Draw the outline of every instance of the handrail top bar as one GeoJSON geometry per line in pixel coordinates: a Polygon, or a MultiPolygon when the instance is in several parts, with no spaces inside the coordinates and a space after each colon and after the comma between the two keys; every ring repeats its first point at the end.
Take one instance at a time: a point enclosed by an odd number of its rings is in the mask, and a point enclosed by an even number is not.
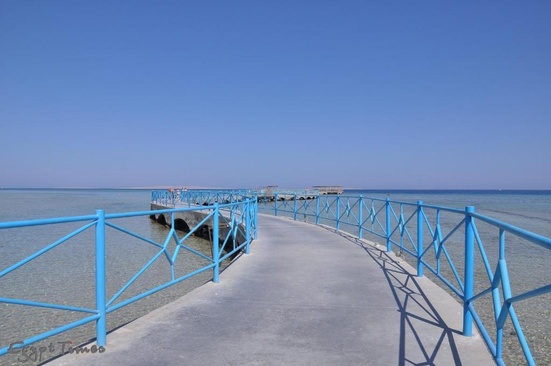
{"type": "Polygon", "coordinates": [[[492,218],[475,212],[469,214],[475,218],[492,225],[511,233],[520,237],[543,247],[547,249],[551,249],[551,239],[535,233],[531,232],[501,221],[492,218]]]}
{"type": "MultiPolygon", "coordinates": [[[[420,206],[423,208],[437,209],[438,210],[455,213],[461,214],[465,214],[465,209],[461,209],[448,207],[432,205],[422,204],[420,206]]],[[[417,204],[414,205],[417,206],[417,204]]]]}
{"type": "MultiPolygon", "coordinates": [[[[449,212],[461,214],[465,214],[465,210],[461,209],[443,206],[433,205],[423,203],[421,204],[416,203],[412,202],[401,201],[389,200],[390,203],[400,204],[403,205],[415,207],[429,208],[432,209],[449,212]]],[[[386,200],[382,200],[378,199],[377,200],[386,202],[386,200]]]]}
{"type": "Polygon", "coordinates": [[[128,217],[148,215],[155,214],[164,213],[179,212],[194,211],[208,209],[213,207],[207,206],[197,205],[199,206],[185,207],[178,207],[166,208],[158,210],[150,210],[131,212],[120,213],[106,214],[104,218],[108,219],[123,218],[128,217]]]}
{"type": "Polygon", "coordinates": [[[44,219],[29,220],[6,222],[0,222],[0,229],[21,227],[36,226],[52,224],[57,224],[73,222],[86,221],[98,219],[98,215],[87,215],[85,216],[71,216],[54,218],[44,219]]]}
{"type": "MultiPolygon", "coordinates": [[[[0,223],[0,229],[11,228],[34,226],[53,224],[58,224],[74,222],[95,220],[98,219],[98,215],[89,215],[85,216],[73,216],[53,218],[46,219],[18,221],[6,222],[0,223]]],[[[176,211],[193,211],[199,209],[207,209],[213,207],[205,206],[199,206],[195,207],[191,207],[169,208],[161,210],[151,210],[131,212],[119,213],[105,214],[106,219],[122,218],[127,217],[140,216],[149,214],[164,213],[176,211]]]]}

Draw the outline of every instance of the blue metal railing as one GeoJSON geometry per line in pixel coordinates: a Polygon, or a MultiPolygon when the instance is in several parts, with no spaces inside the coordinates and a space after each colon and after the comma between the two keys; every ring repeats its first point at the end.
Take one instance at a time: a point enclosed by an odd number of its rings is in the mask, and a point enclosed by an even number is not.
{"type": "Polygon", "coordinates": [[[412,256],[416,264],[418,276],[423,276],[425,268],[444,283],[460,300],[463,305],[463,335],[471,337],[473,320],[478,328],[497,364],[503,365],[504,327],[507,320],[511,321],[526,362],[530,365],[536,365],[515,309],[515,303],[551,292],[551,282],[533,289],[523,290],[518,294],[512,295],[510,276],[507,265],[505,233],[523,239],[528,243],[545,248],[551,261],[551,239],[524,230],[475,212],[474,207],[468,206],[464,210],[428,205],[420,201],[415,203],[343,195],[319,196],[311,200],[299,200],[296,195],[279,201],[276,194],[276,200],[259,200],[259,211],[319,224],[323,224],[355,234],[361,239],[366,232],[384,240],[388,251],[395,247],[401,252],[412,256]],[[490,263],[489,256],[476,222],[484,223],[498,232],[498,258],[496,263],[490,263]],[[489,295],[493,304],[493,325],[483,321],[477,311],[477,302],[489,295]],[[488,279],[486,284],[481,282],[474,267],[476,258],[488,279]],[[489,328],[493,328],[495,333],[492,338],[489,328]]]}
{"type": "MultiPolygon", "coordinates": [[[[230,217],[234,216],[239,212],[241,216],[245,212],[250,213],[251,217],[246,221],[251,224],[253,238],[257,239],[257,202],[258,198],[254,192],[249,190],[229,190],[225,191],[215,190],[154,190],[152,194],[151,202],[160,205],[168,207],[186,207],[211,206],[217,204],[224,204],[223,211],[229,211],[230,217]],[[250,200],[254,200],[254,204],[249,208],[250,200]]],[[[246,219],[241,217],[242,220],[246,219]]]]}
{"type": "MultiPolygon", "coordinates": [[[[214,283],[219,281],[220,264],[240,251],[249,254],[251,241],[257,236],[257,198],[234,192],[222,192],[214,193],[204,206],[184,207],[175,207],[173,191],[153,191],[151,201],[164,205],[167,209],[111,214],[107,214],[102,210],[97,210],[95,215],[0,223],[0,230],[5,230],[72,223],[79,223],[80,227],[14,264],[0,271],[0,284],[4,276],[18,269],[44,254],[89,230],[95,230],[95,308],[90,308],[13,298],[0,297],[0,303],[53,309],[84,313],[85,317],[23,340],[12,347],[19,349],[33,343],[95,321],[96,325],[96,346],[105,346],[107,329],[106,322],[108,314],[166,288],[208,270],[213,270],[212,279],[214,283]],[[152,258],[137,272],[109,299],[106,295],[106,280],[108,276],[105,250],[106,246],[106,227],[146,243],[156,250],[152,258]],[[116,219],[133,218],[145,218],[162,214],[170,216],[168,232],[162,242],[143,236],[118,224],[116,219]],[[170,278],[158,285],[122,301],[122,295],[149,268],[161,257],[165,258],[170,268],[170,278]],[[186,245],[186,240],[203,226],[212,222],[212,255],[208,256],[186,245]],[[201,211],[205,213],[204,218],[187,233],[183,236],[175,230],[175,219],[178,214],[187,211],[201,211]],[[182,249],[207,260],[207,264],[193,271],[180,275],[176,275],[175,268],[176,262],[185,260],[178,254],[182,249]],[[169,244],[176,245],[172,253],[168,250],[169,244]]],[[[192,192],[182,195],[183,200],[207,196],[192,192]]],[[[7,354],[13,345],[0,347],[0,356],[7,354]]]]}
{"type": "Polygon", "coordinates": [[[234,203],[242,201],[246,198],[255,196],[255,194],[250,191],[244,190],[230,190],[226,191],[214,190],[183,190],[178,189],[174,190],[156,190],[152,192],[152,202],[169,207],[174,207],[177,205],[197,206],[198,205],[211,205],[215,203],[234,203]]]}
{"type": "MultiPolygon", "coordinates": [[[[551,251],[551,239],[521,229],[475,212],[474,207],[467,207],[463,210],[417,203],[404,202],[358,196],[324,195],[302,200],[296,195],[280,200],[275,193],[274,199],[251,197],[247,191],[179,191],[160,190],[152,192],[151,201],[167,209],[117,214],[106,214],[99,209],[94,215],[4,223],[0,223],[0,230],[71,223],[80,224],[78,228],[16,263],[0,271],[0,279],[74,237],[93,229],[95,233],[95,266],[96,270],[95,307],[90,308],[2,297],[0,301],[4,303],[71,311],[87,314],[83,318],[28,338],[16,346],[19,348],[91,322],[96,322],[96,334],[98,347],[106,344],[106,318],[109,313],[198,274],[213,269],[212,280],[218,282],[220,263],[242,249],[248,254],[250,243],[257,234],[257,216],[259,211],[332,226],[339,230],[349,231],[361,238],[368,233],[384,240],[388,252],[394,248],[414,258],[418,275],[422,277],[425,269],[441,280],[463,303],[463,335],[471,336],[473,320],[497,363],[503,365],[504,327],[506,320],[511,322],[527,363],[531,365],[535,363],[515,309],[516,303],[551,292],[550,282],[513,295],[506,257],[506,234],[551,251]],[[156,249],[155,256],[110,298],[106,298],[105,279],[107,275],[105,257],[106,227],[141,240],[156,249]],[[117,224],[116,219],[149,216],[159,214],[170,215],[170,229],[162,243],[140,235],[117,224]],[[131,298],[115,303],[130,286],[160,257],[165,257],[171,268],[170,279],[131,298]],[[212,255],[208,256],[186,245],[186,240],[210,220],[213,224],[212,255]],[[181,211],[205,211],[205,218],[181,238],[174,228],[176,214],[181,211]],[[207,265],[180,276],[175,275],[174,267],[182,249],[192,253],[208,261],[207,265]],[[483,237],[476,224],[487,225],[497,231],[497,259],[492,262],[486,244],[490,244],[483,237]],[[478,315],[478,301],[489,296],[493,304],[493,325],[478,315]],[[475,259],[479,261],[488,280],[485,285],[475,274],[475,259]],[[169,253],[167,246],[172,240],[177,243],[173,253],[169,253]],[[219,231],[220,226],[229,227],[227,231],[219,231]],[[243,242],[236,241],[238,237],[246,238],[243,242]],[[492,338],[490,327],[495,330],[492,338]]],[[[8,346],[0,349],[0,355],[7,354],[8,346]]]]}

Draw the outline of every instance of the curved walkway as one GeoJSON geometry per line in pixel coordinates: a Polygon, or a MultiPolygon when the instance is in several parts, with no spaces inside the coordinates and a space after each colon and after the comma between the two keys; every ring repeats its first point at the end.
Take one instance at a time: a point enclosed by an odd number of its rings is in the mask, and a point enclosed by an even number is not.
{"type": "Polygon", "coordinates": [[[57,359],[47,365],[364,365],[494,365],[481,336],[461,337],[462,309],[458,303],[428,279],[413,277],[414,269],[376,245],[321,227],[277,217],[259,215],[259,239],[253,242],[250,255],[243,255],[220,275],[220,284],[208,283],[176,301],[149,314],[108,335],[106,351],[101,354],[72,354],[57,359]]]}

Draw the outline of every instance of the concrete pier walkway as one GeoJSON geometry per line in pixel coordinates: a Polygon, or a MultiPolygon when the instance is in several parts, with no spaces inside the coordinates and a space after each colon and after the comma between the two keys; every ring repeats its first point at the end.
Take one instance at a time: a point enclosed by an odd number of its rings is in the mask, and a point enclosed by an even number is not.
{"type": "Polygon", "coordinates": [[[325,228],[283,218],[259,215],[259,239],[253,242],[250,255],[243,255],[220,275],[220,283],[208,283],[185,296],[109,334],[105,353],[99,354],[72,354],[53,360],[49,365],[353,365],[494,365],[481,336],[461,337],[462,308],[455,300],[428,279],[413,276],[414,270],[399,258],[385,252],[383,248],[325,228]]]}

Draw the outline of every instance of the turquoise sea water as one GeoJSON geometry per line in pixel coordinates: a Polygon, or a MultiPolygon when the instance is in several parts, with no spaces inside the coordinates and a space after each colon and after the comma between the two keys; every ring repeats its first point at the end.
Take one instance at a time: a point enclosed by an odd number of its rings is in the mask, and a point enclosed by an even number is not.
{"type": "MultiPolygon", "coordinates": [[[[16,271],[0,279],[0,296],[17,297],[39,301],[51,301],[78,306],[93,306],[93,250],[89,245],[91,236],[83,235],[16,271]]],[[[480,213],[547,237],[551,237],[551,191],[389,191],[347,190],[343,194],[415,202],[421,199],[425,204],[438,205],[463,209],[471,204],[480,213]]],[[[5,190],[0,190],[0,222],[95,214],[95,209],[103,209],[108,213],[143,211],[149,209],[151,190],[5,190]]],[[[24,337],[49,329],[54,325],[78,318],[77,314],[11,305],[0,304],[0,347],[5,346],[24,337]]],[[[516,275],[512,280],[514,288],[523,288],[551,282],[550,251],[511,238],[507,251],[510,271],[516,275]]],[[[519,306],[519,316],[529,338],[538,364],[551,364],[550,352],[551,346],[551,297],[545,296],[519,306]]],[[[0,229],[0,271],[61,236],[69,229],[52,226],[45,230],[40,228],[10,230],[9,236],[0,229]]],[[[126,238],[122,237],[115,240],[108,252],[110,278],[107,285],[118,289],[152,254],[145,246],[137,246],[126,238]]],[[[112,329],[167,303],[209,280],[209,272],[113,313],[109,325],[112,329]]],[[[161,240],[167,230],[143,217],[125,222],[126,227],[161,240]]],[[[70,340],[76,343],[95,337],[92,325],[56,337],[60,341],[70,340]]],[[[154,284],[157,276],[166,276],[166,269],[159,265],[129,293],[139,293],[139,287],[154,284]]],[[[491,253],[497,233],[491,228],[480,224],[478,228],[487,244],[487,249],[491,253]]],[[[518,358],[518,349],[512,341],[508,356],[509,364],[522,364],[522,358],[518,358]]],[[[198,250],[209,251],[208,243],[195,238],[198,250]]],[[[0,364],[19,364],[12,358],[0,357],[0,364]]],[[[486,317],[493,316],[489,305],[488,311],[482,315],[486,317]]],[[[202,264],[198,262],[190,265],[195,266],[202,264]]]]}
{"type": "MultiPolygon", "coordinates": [[[[94,232],[92,228],[78,235],[0,279],[0,297],[15,298],[95,309],[95,292],[94,232]]],[[[107,213],[149,211],[151,190],[0,190],[0,222],[75,216],[94,215],[97,209],[103,209],[107,213]]],[[[0,348],[84,317],[84,313],[15,305],[0,303],[0,348]]],[[[108,229],[106,235],[107,298],[111,297],[158,252],[156,248],[130,236],[108,229]]],[[[85,224],[73,223],[4,230],[0,230],[0,271],[61,238],[85,224]]],[[[207,271],[116,311],[108,315],[108,330],[114,329],[178,298],[211,279],[212,271],[207,271]]],[[[170,268],[163,255],[139,279],[126,290],[115,304],[161,284],[170,279],[170,268]]],[[[120,219],[116,224],[162,244],[169,230],[150,220],[147,215],[134,218],[120,219]]],[[[36,343],[41,346],[54,345],[69,341],[76,345],[95,337],[95,325],[92,323],[36,343]]],[[[203,258],[182,251],[179,255],[182,265],[176,268],[176,276],[198,269],[207,263],[203,258]]],[[[208,241],[191,236],[186,244],[210,256],[211,247],[208,241]]],[[[38,364],[20,355],[8,355],[0,357],[0,365],[21,365],[21,359],[26,360],[25,364],[38,364]]]]}

